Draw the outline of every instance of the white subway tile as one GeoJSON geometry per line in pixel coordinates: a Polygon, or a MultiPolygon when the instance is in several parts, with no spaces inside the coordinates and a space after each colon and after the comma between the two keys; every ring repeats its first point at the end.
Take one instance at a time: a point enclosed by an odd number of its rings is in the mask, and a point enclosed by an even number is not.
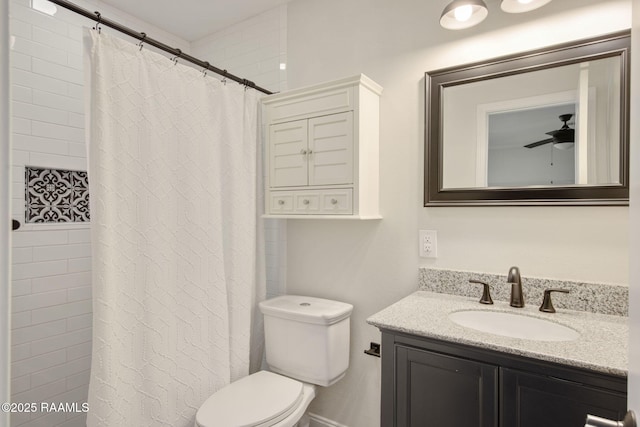
{"type": "Polygon", "coordinates": [[[72,331],[80,329],[88,328],[92,328],[92,314],[87,314],[68,318],[67,321],[67,331],[72,331]]]}
{"type": "Polygon", "coordinates": [[[32,374],[31,377],[32,387],[36,387],[66,378],[67,376],[81,372],[90,368],[90,357],[83,357],[70,362],[32,374]]]}
{"type": "Polygon", "coordinates": [[[12,363],[12,375],[17,377],[18,376],[29,374],[61,364],[66,362],[66,350],[60,350],[53,352],[39,355],[31,357],[30,358],[12,363]]]}
{"type": "Polygon", "coordinates": [[[77,230],[68,230],[68,241],[70,244],[83,243],[91,243],[91,231],[88,227],[87,229],[77,230]]]}
{"type": "Polygon", "coordinates": [[[21,280],[12,280],[12,296],[14,297],[29,294],[31,293],[32,279],[25,279],[21,280]]]}
{"type": "MultiPolygon", "coordinates": [[[[25,170],[23,165],[21,166],[17,166],[14,164],[12,168],[12,182],[19,182],[23,184],[24,186],[25,176],[25,170]]],[[[15,134],[14,137],[15,139],[15,134]]]]}
{"type": "Polygon", "coordinates": [[[14,50],[21,53],[29,56],[33,58],[37,58],[61,65],[67,65],[67,53],[62,50],[23,38],[16,38],[15,43],[14,50]]]}
{"type": "Polygon", "coordinates": [[[68,155],[73,157],[86,158],[87,156],[87,148],[85,144],[83,143],[69,143],[68,148],[68,155]]]}
{"type": "Polygon", "coordinates": [[[66,303],[66,290],[61,290],[59,291],[49,292],[13,297],[12,300],[12,312],[16,313],[27,310],[31,310],[66,303]]]}
{"type": "Polygon", "coordinates": [[[58,321],[22,328],[12,329],[12,344],[14,345],[21,344],[63,333],[65,332],[65,320],[60,320],[58,321]]]}
{"type": "Polygon", "coordinates": [[[73,39],[67,36],[68,31],[68,27],[65,28],[65,33],[56,33],[35,25],[32,29],[32,39],[35,41],[57,49],[62,49],[67,52],[75,53],[81,55],[82,53],[82,40],[73,39]]]}
{"type": "Polygon", "coordinates": [[[87,167],[87,163],[86,158],[74,157],[50,154],[36,153],[34,152],[30,154],[29,159],[30,165],[35,166],[49,168],[54,168],[70,170],[86,171],[87,167]]]}
{"type": "Polygon", "coordinates": [[[33,121],[31,131],[33,135],[52,138],[81,143],[85,143],[85,134],[84,130],[73,127],[54,124],[37,121],[33,121]]]}
{"type": "MultiPolygon", "coordinates": [[[[71,112],[69,114],[69,124],[70,126],[84,129],[85,127],[85,118],[84,114],[79,114],[71,112]]],[[[85,156],[86,154],[86,147],[85,149],[85,156]]]]}
{"type": "Polygon", "coordinates": [[[67,90],[66,94],[71,97],[83,100],[84,98],[84,88],[82,84],[67,83],[67,90]]]}
{"type": "Polygon", "coordinates": [[[14,232],[12,239],[12,243],[14,247],[36,246],[47,245],[66,244],[68,240],[68,235],[66,231],[58,230],[52,231],[20,231],[14,232]]]}
{"type": "Polygon", "coordinates": [[[11,67],[14,69],[31,70],[31,57],[27,55],[14,50],[11,51],[10,60],[11,67]]]}
{"type": "Polygon", "coordinates": [[[14,101],[12,104],[12,113],[14,116],[43,122],[59,124],[60,125],[68,125],[68,113],[65,111],[41,106],[22,102],[14,101]]]}
{"type": "Polygon", "coordinates": [[[83,58],[81,55],[77,55],[72,53],[68,53],[67,62],[67,66],[74,69],[82,71],[84,68],[83,58]]]}
{"type": "Polygon", "coordinates": [[[12,85],[11,92],[12,96],[12,100],[29,103],[33,102],[32,89],[28,87],[17,85],[12,85]]]}
{"type": "Polygon", "coordinates": [[[11,72],[12,83],[37,89],[61,94],[67,94],[67,83],[58,79],[24,70],[14,69],[11,72]]]}
{"type": "Polygon", "coordinates": [[[28,7],[25,7],[15,3],[12,3],[10,10],[10,17],[31,23],[34,27],[44,28],[62,35],[67,34],[67,30],[68,24],[54,16],[50,16],[34,10],[28,7]]]}
{"type": "Polygon", "coordinates": [[[17,313],[13,313],[11,323],[12,328],[19,328],[26,327],[31,325],[31,311],[24,311],[17,313]]]}
{"type": "Polygon", "coordinates": [[[39,105],[65,111],[79,113],[84,113],[84,106],[82,100],[54,93],[37,90],[33,91],[33,103],[39,105]]]}
{"type": "Polygon", "coordinates": [[[49,276],[62,274],[67,272],[67,264],[66,260],[59,260],[55,261],[36,262],[14,265],[12,271],[12,277],[16,279],[32,278],[49,276]]]}
{"type": "MultiPolygon", "coordinates": [[[[25,359],[30,358],[31,354],[30,343],[23,344],[17,345],[12,346],[11,351],[11,359],[12,363],[25,359]]],[[[19,375],[11,374],[17,376],[19,375]]]]}
{"type": "Polygon", "coordinates": [[[14,117],[12,117],[12,132],[14,135],[19,134],[31,134],[31,122],[30,120],[14,117]]]}
{"type": "Polygon", "coordinates": [[[12,396],[22,392],[27,391],[30,387],[30,375],[25,375],[20,377],[14,378],[11,379],[11,390],[12,396]]]}
{"type": "Polygon", "coordinates": [[[24,247],[22,248],[18,247],[12,249],[12,263],[16,264],[32,262],[33,260],[33,249],[30,247],[24,247]]]}
{"type": "Polygon", "coordinates": [[[31,311],[31,321],[33,325],[37,324],[65,318],[83,314],[91,313],[92,307],[91,300],[85,299],[84,300],[67,303],[38,309],[31,311]]]}
{"type": "Polygon", "coordinates": [[[48,277],[36,278],[32,279],[31,288],[33,293],[38,293],[65,289],[91,285],[91,271],[83,272],[73,273],[48,277]]]}
{"type": "Polygon", "coordinates": [[[47,138],[29,135],[24,135],[16,134],[13,139],[14,147],[16,147],[26,151],[31,151],[52,154],[67,154],[69,143],[63,140],[47,138]]]}
{"type": "Polygon", "coordinates": [[[92,267],[92,257],[88,257],[84,258],[68,259],[68,272],[79,272],[90,271],[92,267]]]}
{"type": "MultiPolygon", "coordinates": [[[[91,299],[92,295],[92,289],[90,285],[85,287],[74,288],[68,289],[68,295],[67,297],[68,301],[72,302],[76,301],[85,305],[85,309],[84,313],[91,313],[92,309],[92,303],[91,299]]],[[[75,314],[80,314],[79,312],[75,314]]]]}
{"type": "MultiPolygon", "coordinates": [[[[15,402],[39,402],[50,401],[51,398],[61,393],[65,388],[65,380],[60,380],[62,381],[49,384],[43,387],[36,387],[32,385],[32,389],[28,391],[23,393],[17,394],[13,397],[15,402]]],[[[54,424],[49,425],[53,426],[54,424]]]]}
{"type": "Polygon", "coordinates": [[[13,148],[12,151],[12,161],[14,165],[24,165],[28,164],[29,160],[29,152],[13,148]]]}
{"type": "MultiPolygon", "coordinates": [[[[67,377],[67,390],[71,390],[80,387],[89,385],[90,375],[91,370],[86,370],[77,374],[67,377]]],[[[89,352],[91,352],[91,348],[89,348],[89,352]]]]}
{"type": "Polygon", "coordinates": [[[78,84],[82,84],[83,80],[83,74],[81,70],[74,69],[66,66],[57,64],[37,58],[33,58],[31,66],[33,73],[39,74],[54,78],[66,82],[78,84]]]}
{"type": "Polygon", "coordinates": [[[92,353],[92,341],[88,341],[74,346],[67,347],[66,352],[67,350],[67,360],[69,361],[77,359],[86,356],[90,356],[92,353]]]}
{"type": "Polygon", "coordinates": [[[37,262],[42,261],[60,260],[72,258],[83,258],[91,255],[91,244],[81,243],[83,244],[74,244],[56,245],[33,247],[33,260],[37,262]]]}
{"type": "Polygon", "coordinates": [[[40,339],[32,342],[31,345],[31,351],[33,355],[37,355],[47,353],[52,351],[59,350],[86,342],[91,340],[92,336],[92,330],[88,328],[73,331],[47,338],[40,339]]]}
{"type": "Polygon", "coordinates": [[[31,33],[32,25],[22,20],[12,18],[10,21],[10,31],[11,35],[18,37],[22,37],[27,39],[31,39],[31,33]]]}

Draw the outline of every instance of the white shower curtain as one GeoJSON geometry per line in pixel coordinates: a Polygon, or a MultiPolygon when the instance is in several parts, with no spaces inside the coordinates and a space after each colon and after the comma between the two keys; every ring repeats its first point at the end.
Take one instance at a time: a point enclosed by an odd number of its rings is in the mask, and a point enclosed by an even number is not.
{"type": "Polygon", "coordinates": [[[89,170],[93,256],[93,348],[87,426],[193,426],[195,411],[216,390],[249,373],[251,340],[260,341],[261,327],[255,306],[265,293],[261,231],[257,214],[260,180],[257,131],[258,93],[235,83],[224,84],[202,72],[118,38],[88,30],[85,35],[86,89],[89,95],[89,170]]]}

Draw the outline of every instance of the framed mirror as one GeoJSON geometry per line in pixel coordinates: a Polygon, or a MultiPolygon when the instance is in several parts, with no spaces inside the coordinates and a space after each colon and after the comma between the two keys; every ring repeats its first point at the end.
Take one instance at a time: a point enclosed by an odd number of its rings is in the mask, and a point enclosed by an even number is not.
{"type": "Polygon", "coordinates": [[[490,60],[426,73],[426,134],[424,188],[425,206],[490,205],[628,205],[629,189],[629,101],[630,31],[614,34],[490,60]]]}

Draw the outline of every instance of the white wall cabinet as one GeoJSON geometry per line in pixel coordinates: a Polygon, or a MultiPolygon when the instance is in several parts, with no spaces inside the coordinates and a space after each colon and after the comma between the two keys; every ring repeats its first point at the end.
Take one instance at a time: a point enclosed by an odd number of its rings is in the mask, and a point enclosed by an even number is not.
{"type": "Polygon", "coordinates": [[[382,88],[363,74],[354,77],[272,95],[262,99],[266,141],[266,179],[265,216],[281,218],[320,218],[381,219],[379,212],[379,98],[382,88]]]}

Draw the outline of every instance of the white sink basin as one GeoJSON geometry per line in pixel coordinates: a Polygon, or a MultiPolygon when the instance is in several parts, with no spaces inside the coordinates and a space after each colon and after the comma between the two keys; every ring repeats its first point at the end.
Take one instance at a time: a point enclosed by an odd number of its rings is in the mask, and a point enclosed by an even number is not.
{"type": "Polygon", "coordinates": [[[557,323],[534,317],[512,313],[492,311],[467,310],[450,313],[449,317],[453,322],[465,327],[476,330],[489,333],[508,337],[539,341],[570,341],[579,338],[580,334],[573,329],[557,323]]]}

